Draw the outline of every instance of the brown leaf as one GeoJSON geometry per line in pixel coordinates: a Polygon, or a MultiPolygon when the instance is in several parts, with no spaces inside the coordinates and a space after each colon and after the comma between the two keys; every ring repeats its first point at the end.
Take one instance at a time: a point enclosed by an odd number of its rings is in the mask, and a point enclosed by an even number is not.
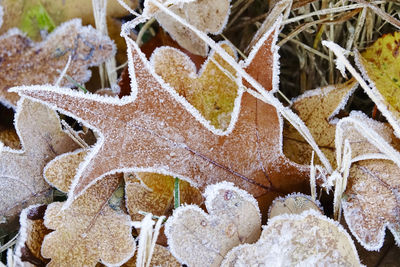
{"type": "Polygon", "coordinates": [[[0,126],[0,142],[1,142],[6,146],[11,148],[12,149],[20,149],[21,147],[20,141],[16,132],[15,129],[5,128],[4,128],[0,126]]]}
{"type": "Polygon", "coordinates": [[[204,195],[206,200],[205,204],[208,212],[207,214],[197,206],[192,205],[182,206],[175,210],[173,216],[169,218],[165,226],[165,231],[172,254],[183,264],[190,266],[219,266],[226,253],[234,247],[240,244],[255,242],[259,237],[261,230],[261,215],[256,200],[246,192],[235,187],[231,183],[223,182],[218,184],[212,185],[207,187],[204,195]]]}
{"type": "Polygon", "coordinates": [[[17,242],[15,250],[16,259],[18,264],[22,266],[44,266],[50,261],[43,258],[41,254],[41,248],[44,237],[52,231],[44,227],[44,216],[47,206],[45,205],[34,205],[25,209],[21,212],[20,219],[20,223],[21,227],[19,233],[20,235],[17,242]]]}
{"type": "Polygon", "coordinates": [[[237,246],[228,253],[221,265],[222,267],[235,266],[314,266],[318,265],[325,266],[361,266],[357,252],[353,242],[349,234],[336,222],[314,210],[308,210],[299,215],[295,214],[290,215],[286,214],[272,218],[264,229],[258,242],[252,245],[248,244],[237,246]]]}
{"type": "MultiPolygon", "coordinates": [[[[168,249],[162,246],[156,244],[154,248],[154,252],[151,261],[150,266],[174,267],[180,267],[181,265],[173,256],[168,250],[168,249]]],[[[136,267],[136,253],[134,257],[133,257],[127,262],[120,267],[136,267]]]]}
{"type": "Polygon", "coordinates": [[[8,222],[12,222],[16,215],[25,207],[31,204],[43,202],[49,196],[50,188],[43,178],[43,169],[46,163],[59,154],[67,152],[78,147],[70,137],[62,130],[58,116],[56,112],[39,103],[25,99],[21,99],[17,109],[15,127],[22,144],[23,150],[14,150],[4,146],[0,153],[0,176],[2,181],[0,184],[0,216],[4,217],[8,222]]]}
{"type": "Polygon", "coordinates": [[[47,235],[44,240],[41,251],[44,258],[51,258],[50,263],[46,266],[95,266],[98,260],[108,265],[118,265],[122,264],[132,257],[135,250],[135,243],[131,233],[131,226],[129,216],[111,209],[107,202],[118,187],[121,177],[120,175],[111,175],[97,182],[71,204],[67,209],[63,209],[63,203],[57,202],[50,204],[46,210],[45,219],[45,226],[56,231],[47,235]]]}
{"type": "MultiPolygon", "coordinates": [[[[226,133],[215,129],[188,103],[154,73],[154,67],[150,65],[135,43],[130,43],[130,76],[135,78],[132,83],[133,87],[132,95],[121,99],[84,93],[50,86],[36,86],[15,88],[19,93],[43,101],[72,116],[96,131],[100,138],[78,173],[75,187],[69,195],[75,197],[80,194],[96,179],[117,171],[147,171],[168,174],[187,180],[204,190],[207,184],[228,180],[257,196],[270,192],[277,192],[281,193],[307,190],[308,169],[288,161],[281,151],[281,125],[275,108],[256,99],[246,93],[239,94],[234,109],[233,123],[226,133]],[[122,147],[117,154],[116,147],[122,147]],[[239,114],[239,101],[241,110],[239,114]]],[[[278,50],[272,42],[275,38],[261,38],[261,43],[256,46],[257,49],[272,49],[274,55],[278,50]]],[[[277,64],[264,66],[266,72],[273,71],[277,64]]],[[[252,61],[270,61],[261,57],[253,57],[252,61]]]]}
{"type": "MultiPolygon", "coordinates": [[[[0,34],[4,34],[8,29],[15,27],[20,27],[24,19],[29,16],[28,12],[36,7],[42,5],[56,25],[60,25],[62,23],[75,18],[81,18],[83,25],[91,24],[94,28],[95,22],[93,14],[92,1],[70,0],[32,0],[28,1],[22,0],[2,0],[2,4],[4,8],[4,24],[2,28],[0,28],[0,34]]],[[[120,36],[121,22],[116,19],[129,15],[129,12],[118,3],[118,1],[108,1],[106,17],[108,30],[110,38],[115,41],[118,48],[117,55],[117,59],[120,62],[126,62],[126,45],[123,38],[120,36]]],[[[127,0],[124,2],[134,9],[138,6],[138,0],[127,0]]],[[[34,40],[39,41],[41,36],[39,29],[38,29],[35,35],[30,35],[28,36],[34,40]]],[[[35,24],[35,20],[30,24],[35,24]]]]}
{"type": "MultiPolygon", "coordinates": [[[[208,33],[216,34],[220,33],[226,24],[230,11],[230,0],[196,0],[188,3],[178,3],[181,1],[171,1],[175,2],[169,9],[177,15],[184,19],[199,30],[208,33]]],[[[168,15],[161,11],[149,1],[145,1],[145,12],[149,15],[153,15],[159,23],[171,36],[175,40],[184,48],[194,54],[206,56],[208,51],[208,46],[196,34],[186,27],[177,22],[168,15]]],[[[164,0],[160,2],[167,2],[164,0]]]]}
{"type": "MultiPolygon", "coordinates": [[[[138,221],[143,219],[143,215],[139,215],[139,211],[149,212],[157,216],[167,215],[167,216],[171,214],[174,207],[174,178],[170,176],[167,176],[154,173],[136,173],[137,178],[127,175],[125,178],[125,190],[126,204],[128,211],[131,216],[132,220],[138,221]]],[[[195,204],[200,205],[203,199],[200,192],[195,188],[191,186],[188,182],[179,180],[180,204],[195,204]]]]}
{"type": "MultiPolygon", "coordinates": [[[[21,32],[16,29],[12,29],[8,32],[0,37],[0,56],[2,60],[0,66],[0,79],[1,83],[0,92],[0,101],[11,106],[15,106],[19,98],[16,93],[12,93],[7,91],[10,87],[18,85],[45,84],[55,84],[60,75],[59,71],[63,70],[70,55],[72,60],[67,72],[67,74],[79,83],[83,83],[89,80],[91,73],[88,68],[103,62],[109,57],[115,53],[115,47],[112,41],[107,37],[102,35],[91,27],[82,27],[80,19],[74,19],[61,25],[41,43],[34,43],[21,32]]],[[[60,84],[64,86],[75,86],[74,84],[63,78],[60,84]]]]}
{"type": "MultiPolygon", "coordinates": [[[[294,100],[292,107],[309,129],[317,144],[324,153],[334,168],[336,166],[335,143],[335,133],[336,125],[331,123],[331,121],[345,105],[349,97],[357,87],[356,80],[351,80],[343,84],[330,86],[309,91],[294,100]]],[[[297,162],[303,164],[309,164],[311,160],[312,148],[303,138],[293,126],[289,125],[283,130],[284,140],[284,152],[288,157],[297,162]]],[[[319,158],[316,162],[319,163],[319,158]]]]}

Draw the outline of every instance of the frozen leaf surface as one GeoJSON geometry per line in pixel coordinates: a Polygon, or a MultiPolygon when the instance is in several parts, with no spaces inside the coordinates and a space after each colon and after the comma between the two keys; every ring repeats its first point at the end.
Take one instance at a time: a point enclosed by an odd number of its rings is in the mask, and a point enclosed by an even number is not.
{"type": "Polygon", "coordinates": [[[165,228],[165,232],[171,252],[181,263],[190,266],[219,266],[226,253],[234,247],[243,243],[251,243],[256,241],[259,237],[261,229],[261,217],[256,200],[246,192],[235,187],[231,183],[224,182],[213,185],[207,187],[204,195],[206,199],[205,204],[208,214],[206,213],[197,206],[192,205],[182,206],[175,210],[173,216],[168,219],[165,228]]]}
{"type": "Polygon", "coordinates": [[[41,255],[41,248],[44,237],[52,231],[44,227],[44,216],[47,206],[45,205],[34,205],[25,209],[21,212],[20,219],[20,224],[21,226],[19,234],[20,234],[15,249],[15,253],[18,266],[44,266],[48,261],[48,259],[44,259],[41,255]]]}
{"type": "Polygon", "coordinates": [[[135,248],[135,243],[131,233],[130,217],[122,212],[117,212],[108,206],[108,201],[120,183],[120,175],[112,175],[105,178],[95,184],[82,195],[78,198],[66,209],[62,209],[64,203],[58,202],[54,202],[48,206],[44,219],[45,226],[53,231],[45,237],[41,250],[43,257],[52,259],[47,266],[95,266],[98,260],[107,265],[121,265],[134,255],[135,248]]]}
{"type": "Polygon", "coordinates": [[[279,215],[286,214],[300,214],[305,211],[310,209],[314,210],[323,214],[321,205],[318,200],[315,203],[310,196],[298,193],[294,193],[284,197],[280,197],[275,199],[270,207],[268,214],[268,218],[272,218],[279,215]]]}
{"type": "MultiPolygon", "coordinates": [[[[154,66],[150,65],[135,43],[129,39],[129,69],[132,80],[132,94],[122,99],[79,92],[50,86],[36,86],[15,88],[19,93],[36,99],[72,116],[98,133],[99,139],[77,173],[70,196],[76,197],[97,180],[110,173],[121,172],[135,172],[146,171],[172,175],[190,182],[201,189],[212,183],[225,180],[232,181],[238,186],[258,196],[271,192],[287,193],[306,190],[308,173],[307,169],[288,160],[281,151],[281,122],[275,109],[240,90],[236,99],[231,122],[226,131],[215,129],[198,111],[154,73],[154,66]],[[122,147],[120,151],[116,152],[115,147],[122,147]]],[[[274,56],[278,50],[274,45],[275,38],[268,38],[271,33],[277,34],[272,28],[256,46],[256,50],[271,50],[274,56]]],[[[278,63],[273,60],[274,64],[265,66],[265,71],[269,73],[276,69],[278,63]]],[[[254,57],[248,63],[249,69],[253,62],[272,60],[268,58],[254,57]]],[[[268,88],[274,88],[270,83],[268,88]]]]}
{"type": "MultiPolygon", "coordinates": [[[[384,241],[386,226],[393,234],[398,245],[400,243],[400,238],[398,230],[400,229],[400,197],[399,193],[400,187],[400,168],[390,160],[375,159],[373,160],[363,160],[353,163],[351,168],[347,186],[342,203],[345,220],[353,234],[364,248],[368,250],[379,250],[382,246],[384,241]]],[[[342,124],[343,131],[343,135],[351,138],[352,154],[354,151],[354,156],[365,154],[379,153],[378,149],[368,142],[368,140],[357,131],[354,125],[350,123],[342,124]]],[[[391,143],[394,137],[392,130],[384,125],[366,117],[356,113],[350,115],[377,132],[386,142],[391,143]]]]}
{"type": "MultiPolygon", "coordinates": [[[[377,107],[381,110],[388,110],[395,120],[398,125],[400,125],[400,32],[393,32],[395,33],[387,34],[380,38],[360,55],[356,57],[357,62],[363,73],[365,78],[369,80],[372,85],[372,88],[378,99],[377,107]]],[[[399,135],[400,133],[395,133],[399,135]]]]}
{"type": "Polygon", "coordinates": [[[354,244],[347,232],[336,222],[314,210],[308,210],[299,215],[291,214],[285,214],[277,216],[269,220],[268,224],[264,229],[258,242],[252,245],[248,244],[237,246],[228,253],[221,266],[225,267],[230,266],[313,266],[361,266],[360,261],[354,244]]]}
{"type": "MultiPolygon", "coordinates": [[[[139,214],[139,211],[149,212],[157,216],[170,215],[174,207],[174,178],[170,176],[167,176],[154,173],[136,173],[135,175],[131,174],[125,176],[125,190],[126,204],[128,211],[131,216],[132,220],[142,220],[144,216],[139,214]]],[[[188,182],[180,180],[179,182],[180,204],[195,204],[199,205],[202,203],[203,199],[200,192],[195,188],[191,186],[188,182]]]]}
{"type": "MultiPolygon", "coordinates": [[[[70,55],[72,61],[66,74],[70,76],[79,83],[83,83],[89,80],[91,73],[88,68],[92,66],[98,65],[115,53],[115,47],[112,41],[108,37],[104,36],[90,26],[82,27],[80,19],[74,19],[63,24],[58,27],[43,41],[39,43],[34,43],[21,32],[16,29],[12,29],[0,37],[0,56],[2,60],[0,64],[0,101],[11,106],[15,106],[19,98],[17,94],[8,92],[8,89],[13,86],[39,84],[55,84],[60,75],[59,71],[63,70],[70,55]]],[[[63,79],[59,85],[70,87],[68,86],[75,86],[66,79],[63,79]]]]}
{"type": "Polygon", "coordinates": [[[14,150],[4,146],[0,152],[0,215],[5,217],[6,219],[11,220],[26,206],[43,201],[48,195],[50,187],[43,178],[43,169],[47,162],[59,154],[67,152],[78,147],[70,137],[62,130],[58,116],[56,112],[41,104],[27,99],[21,99],[17,109],[15,126],[22,145],[22,150],[14,150]]]}
{"type": "MultiPolygon", "coordinates": [[[[330,86],[309,91],[295,99],[292,107],[294,110],[305,123],[318,145],[327,157],[332,166],[336,166],[335,143],[335,133],[336,125],[331,123],[331,121],[345,105],[349,97],[357,87],[357,84],[353,79],[343,84],[330,86]]],[[[312,149],[293,126],[289,125],[284,130],[284,151],[286,155],[297,162],[304,164],[309,164],[311,160],[312,149]]]]}
{"type": "MultiPolygon", "coordinates": [[[[171,4],[170,10],[187,21],[199,30],[208,33],[217,34],[221,33],[228,19],[230,11],[230,0],[207,0],[185,1],[170,1],[162,0],[161,3],[168,2],[171,4]]],[[[186,27],[177,22],[172,18],[158,9],[158,8],[151,4],[151,1],[147,0],[145,2],[145,12],[149,15],[154,15],[157,20],[164,29],[184,48],[192,53],[204,56],[207,56],[208,47],[196,34],[186,27]]]]}

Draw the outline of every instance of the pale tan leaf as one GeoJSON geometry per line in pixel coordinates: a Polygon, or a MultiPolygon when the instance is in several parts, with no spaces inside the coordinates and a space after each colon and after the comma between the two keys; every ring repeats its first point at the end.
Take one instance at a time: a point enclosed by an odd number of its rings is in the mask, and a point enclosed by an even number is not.
{"type": "MultiPolygon", "coordinates": [[[[178,1],[172,1],[172,6],[168,8],[173,12],[187,21],[201,31],[208,33],[216,34],[220,33],[226,24],[230,11],[230,0],[197,0],[186,3],[178,3],[183,1],[176,0],[178,1]]],[[[206,56],[208,49],[207,44],[198,37],[194,32],[177,22],[172,18],[155,7],[150,1],[146,0],[144,5],[146,6],[145,12],[149,15],[154,15],[157,20],[160,24],[171,36],[175,40],[184,48],[192,53],[204,56],[206,56]]],[[[167,2],[164,0],[160,2],[167,2]]]]}
{"type": "Polygon", "coordinates": [[[112,175],[104,178],[93,185],[70,205],[68,209],[62,209],[63,203],[57,202],[50,204],[46,210],[45,219],[45,226],[54,231],[46,236],[43,242],[42,249],[42,253],[43,257],[52,259],[47,266],[95,266],[99,260],[107,265],[121,265],[134,255],[135,247],[135,243],[131,233],[131,228],[130,217],[122,212],[118,212],[110,208],[108,201],[118,187],[121,179],[121,175],[112,175]]]}
{"type": "Polygon", "coordinates": [[[359,258],[354,244],[349,235],[338,223],[322,215],[318,212],[314,210],[309,210],[299,214],[285,214],[277,216],[268,221],[268,225],[264,228],[261,236],[258,242],[252,245],[248,244],[238,246],[231,250],[225,258],[221,265],[222,267],[245,266],[361,266],[359,258]]]}
{"type": "MultiPolygon", "coordinates": [[[[6,223],[11,223],[22,209],[28,205],[42,202],[51,196],[50,191],[50,187],[43,178],[43,169],[46,163],[59,154],[67,152],[79,146],[62,130],[58,116],[56,112],[41,104],[27,99],[21,99],[17,109],[15,126],[22,145],[22,150],[14,150],[4,146],[0,153],[0,216],[6,219],[6,223]]],[[[1,228],[6,227],[3,224],[1,228]]]]}
{"type": "Polygon", "coordinates": [[[304,211],[311,209],[323,214],[321,205],[318,200],[316,202],[312,201],[311,197],[307,195],[296,193],[282,197],[280,197],[275,199],[269,209],[268,216],[269,219],[279,215],[286,214],[300,214],[304,211]]]}
{"type": "Polygon", "coordinates": [[[171,252],[181,263],[190,266],[219,266],[225,255],[228,251],[239,244],[255,242],[259,237],[261,229],[261,217],[256,200],[245,191],[234,187],[231,183],[224,182],[213,185],[207,187],[205,193],[207,214],[197,206],[192,205],[182,206],[175,210],[173,216],[168,219],[165,228],[165,232],[171,252]]]}

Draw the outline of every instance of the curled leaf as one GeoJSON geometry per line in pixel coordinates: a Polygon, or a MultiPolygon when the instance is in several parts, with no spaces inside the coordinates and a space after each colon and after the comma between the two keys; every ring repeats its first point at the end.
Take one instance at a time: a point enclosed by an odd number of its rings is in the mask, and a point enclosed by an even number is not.
{"type": "Polygon", "coordinates": [[[213,185],[207,187],[204,195],[206,199],[205,204],[208,214],[196,206],[190,205],[186,206],[182,206],[175,210],[173,216],[168,219],[165,227],[165,231],[172,254],[183,264],[190,266],[219,266],[226,253],[235,246],[244,243],[250,243],[256,241],[260,235],[261,225],[261,217],[256,200],[246,192],[235,187],[231,183],[224,182],[213,185]]]}
{"type": "Polygon", "coordinates": [[[269,220],[268,225],[264,228],[260,238],[257,243],[237,246],[228,253],[221,265],[222,267],[245,266],[314,266],[318,265],[327,266],[361,266],[360,261],[355,246],[348,233],[336,222],[314,210],[309,210],[299,214],[285,214],[277,216],[269,220]]]}

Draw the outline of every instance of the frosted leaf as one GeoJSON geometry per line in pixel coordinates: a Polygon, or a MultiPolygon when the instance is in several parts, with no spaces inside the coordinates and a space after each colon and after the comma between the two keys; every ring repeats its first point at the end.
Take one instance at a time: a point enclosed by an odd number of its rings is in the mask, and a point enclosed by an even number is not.
{"type": "Polygon", "coordinates": [[[400,138],[400,132],[398,132],[400,125],[400,78],[399,71],[400,61],[399,52],[400,32],[395,32],[390,34],[386,34],[377,40],[361,54],[356,51],[355,56],[356,62],[362,73],[364,78],[369,81],[374,96],[373,100],[384,116],[387,117],[389,122],[394,124],[395,134],[400,138]]]}
{"type": "Polygon", "coordinates": [[[45,166],[44,173],[44,177],[47,182],[52,186],[63,192],[68,192],[78,168],[80,163],[84,161],[84,159],[87,155],[91,149],[80,149],[69,153],[65,153],[56,157],[45,166]]]}
{"type": "MultiPolygon", "coordinates": [[[[167,216],[171,214],[174,207],[174,177],[162,175],[155,173],[136,173],[136,175],[130,174],[125,176],[125,192],[126,206],[128,211],[131,216],[132,220],[142,220],[144,216],[139,214],[139,211],[151,213],[157,216],[167,215],[167,216]]],[[[179,182],[180,204],[194,204],[201,205],[203,199],[199,190],[191,186],[188,182],[180,180],[179,182]]]]}
{"type": "MultiPolygon", "coordinates": [[[[163,0],[162,3],[168,2],[173,5],[169,9],[173,12],[187,21],[199,30],[208,33],[217,34],[221,33],[227,22],[230,11],[230,0],[212,0],[182,1],[169,1],[163,0]]],[[[184,48],[192,53],[204,56],[207,56],[208,47],[194,32],[177,22],[172,18],[155,7],[150,0],[146,0],[144,4],[145,8],[144,13],[148,15],[154,15],[159,23],[171,36],[175,40],[184,48]]]]}
{"type": "MultiPolygon", "coordinates": [[[[329,160],[332,166],[336,167],[335,142],[335,133],[336,125],[331,121],[346,104],[349,98],[357,87],[357,83],[354,79],[343,84],[333,85],[309,91],[293,100],[292,108],[306,124],[317,143],[329,160]]],[[[284,127],[284,154],[297,162],[304,164],[308,164],[311,159],[312,149],[309,145],[293,126],[284,127]]],[[[317,158],[315,163],[319,164],[319,159],[317,158]]]]}
{"type": "MultiPolygon", "coordinates": [[[[79,146],[62,130],[58,116],[56,112],[41,104],[27,99],[21,99],[18,104],[15,120],[15,126],[18,135],[21,141],[22,150],[14,150],[8,147],[4,147],[0,152],[0,215],[6,219],[6,223],[12,223],[19,212],[24,208],[32,204],[44,202],[50,195],[50,187],[43,178],[43,169],[46,163],[59,154],[67,152],[79,146]]],[[[7,226],[1,225],[2,228],[7,226]]]]}
{"type": "MultiPolygon", "coordinates": [[[[235,80],[235,71],[219,56],[214,52],[210,54],[207,61],[203,65],[201,69],[198,73],[194,64],[185,54],[177,49],[170,47],[162,47],[155,50],[151,57],[151,62],[154,66],[155,72],[163,78],[163,80],[173,88],[200,112],[214,127],[222,129],[227,129],[231,121],[231,115],[234,106],[234,102],[237,97],[239,88],[235,80]],[[225,72],[229,72],[232,77],[227,76],[225,72]]],[[[235,56],[234,49],[226,43],[222,43],[221,47],[231,55],[235,56]]]]}
{"type": "MultiPolygon", "coordinates": [[[[39,100],[76,119],[94,130],[99,136],[96,144],[80,166],[73,183],[69,196],[69,203],[96,181],[108,174],[119,172],[154,172],[171,175],[187,181],[203,190],[208,184],[228,180],[258,197],[267,193],[273,194],[306,190],[308,186],[308,169],[290,161],[281,153],[281,121],[274,108],[246,93],[239,91],[233,110],[231,123],[226,132],[215,128],[191,105],[154,72],[154,68],[140,51],[136,43],[127,38],[129,53],[129,68],[132,91],[131,95],[119,99],[114,97],[101,96],[50,86],[29,86],[16,88],[12,90],[39,100]],[[114,147],[122,148],[117,152],[114,147]]],[[[267,49],[264,47],[275,47],[272,41],[276,40],[276,31],[271,30],[254,49],[267,49]],[[273,31],[275,38],[267,38],[273,31]]],[[[247,67],[258,61],[269,60],[262,57],[254,57],[247,67]]]]}
{"type": "Polygon", "coordinates": [[[100,261],[107,265],[121,265],[134,255],[135,247],[135,242],[131,234],[132,228],[129,216],[111,209],[107,203],[110,198],[118,187],[121,175],[111,175],[96,183],[70,205],[68,209],[62,209],[63,203],[59,202],[54,202],[48,206],[44,219],[45,226],[54,231],[47,235],[44,240],[41,251],[43,257],[52,259],[47,266],[95,266],[98,261],[100,261]]]}
{"type": "Polygon", "coordinates": [[[258,242],[252,245],[248,244],[237,246],[228,253],[220,267],[247,266],[361,266],[360,261],[354,244],[347,232],[336,222],[314,210],[308,210],[299,215],[295,214],[285,214],[277,216],[269,220],[268,225],[264,227],[262,234],[258,242]]]}
{"type": "Polygon", "coordinates": [[[323,214],[322,207],[318,200],[316,202],[312,201],[310,196],[304,194],[294,193],[283,197],[279,197],[275,199],[269,209],[268,216],[269,219],[279,215],[286,214],[300,214],[304,211],[311,209],[323,214]]]}
{"type": "MultiPolygon", "coordinates": [[[[58,71],[62,71],[71,55],[72,61],[66,73],[79,83],[83,83],[89,80],[91,73],[87,68],[100,64],[115,53],[115,47],[113,42],[107,37],[102,35],[90,26],[82,26],[80,19],[74,19],[63,24],[58,27],[43,41],[39,43],[34,43],[21,32],[16,29],[12,29],[0,37],[0,56],[2,59],[0,66],[0,79],[1,83],[0,92],[0,102],[15,107],[19,98],[17,94],[8,92],[8,89],[13,86],[37,84],[54,84],[60,75],[58,71]]],[[[63,78],[60,85],[69,87],[75,85],[63,78]]]]}
{"type": "Polygon", "coordinates": [[[207,187],[204,195],[206,199],[205,204],[208,214],[206,213],[197,206],[192,205],[182,206],[175,210],[173,216],[169,218],[165,226],[165,232],[171,252],[181,263],[190,266],[219,266],[225,255],[228,251],[239,244],[255,242],[259,237],[261,229],[261,215],[256,200],[246,192],[235,187],[231,183],[223,182],[218,184],[212,185],[207,187]]]}
{"type": "Polygon", "coordinates": [[[52,231],[44,227],[44,216],[47,206],[45,205],[34,205],[30,206],[22,211],[20,217],[20,223],[21,227],[19,233],[19,237],[16,244],[15,251],[16,260],[17,266],[43,266],[48,263],[48,259],[43,258],[40,251],[44,237],[52,231]]]}
{"type": "MultiPolygon", "coordinates": [[[[173,256],[169,251],[168,249],[160,245],[156,244],[154,248],[154,251],[151,259],[150,266],[174,267],[181,267],[181,265],[173,256]]],[[[135,254],[130,260],[121,266],[122,267],[136,267],[136,258],[137,254],[135,254]]]]}

